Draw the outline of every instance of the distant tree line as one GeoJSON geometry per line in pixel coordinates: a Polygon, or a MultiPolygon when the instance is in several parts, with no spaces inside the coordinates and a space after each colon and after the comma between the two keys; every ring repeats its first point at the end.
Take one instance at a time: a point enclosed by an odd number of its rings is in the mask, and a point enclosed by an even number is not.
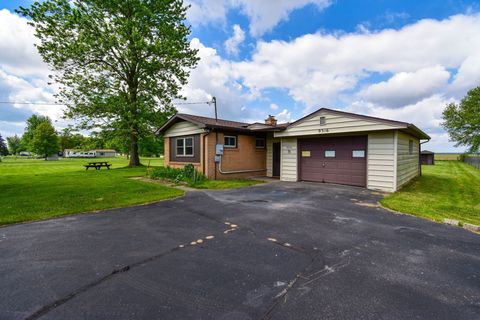
{"type": "MultiPolygon", "coordinates": [[[[57,154],[67,149],[89,150],[94,149],[113,149],[128,156],[129,150],[128,137],[122,138],[115,132],[107,130],[91,132],[88,136],[78,133],[71,127],[65,128],[58,133],[53,126],[50,118],[46,116],[32,115],[28,120],[23,135],[17,135],[6,137],[6,142],[0,133],[0,156],[12,155],[17,156],[22,152],[27,152],[38,156],[45,157],[57,154]]],[[[139,141],[139,154],[142,156],[160,156],[163,152],[163,138],[153,134],[142,137],[139,141]]]]}

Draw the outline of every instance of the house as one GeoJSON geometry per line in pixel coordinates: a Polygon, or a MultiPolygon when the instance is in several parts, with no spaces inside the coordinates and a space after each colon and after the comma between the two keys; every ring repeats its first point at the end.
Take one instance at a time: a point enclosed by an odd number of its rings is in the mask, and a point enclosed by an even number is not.
{"type": "Polygon", "coordinates": [[[421,164],[424,165],[434,165],[434,154],[436,153],[426,150],[422,150],[421,153],[421,164]]]}
{"type": "Polygon", "coordinates": [[[364,187],[371,189],[392,192],[397,190],[413,178],[421,174],[420,159],[420,141],[431,139],[428,135],[412,124],[329,109],[322,108],[292,123],[278,124],[274,117],[270,116],[262,123],[247,123],[203,117],[179,113],[168,120],[157,132],[164,134],[165,148],[165,165],[173,167],[182,167],[188,163],[192,163],[198,171],[213,179],[245,178],[255,176],[277,177],[283,181],[306,181],[336,183],[364,187]]]}
{"type": "Polygon", "coordinates": [[[116,151],[111,149],[95,149],[86,151],[82,150],[74,149],[65,149],[63,153],[63,157],[70,158],[98,158],[115,157],[116,155],[116,151]]]}

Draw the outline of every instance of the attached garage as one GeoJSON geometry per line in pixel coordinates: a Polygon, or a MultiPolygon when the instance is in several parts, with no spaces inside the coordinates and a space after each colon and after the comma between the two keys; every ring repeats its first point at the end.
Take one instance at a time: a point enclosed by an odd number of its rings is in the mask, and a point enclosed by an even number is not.
{"type": "Polygon", "coordinates": [[[367,164],[366,160],[367,144],[367,135],[360,136],[328,137],[298,139],[299,159],[299,180],[304,181],[312,181],[343,184],[366,187],[366,180],[367,164]]]}
{"type": "MultiPolygon", "coordinates": [[[[431,139],[428,135],[413,125],[409,123],[361,115],[323,108],[289,125],[283,130],[273,132],[267,139],[267,145],[273,142],[280,143],[280,179],[284,181],[307,181],[333,183],[364,187],[371,189],[392,192],[397,190],[406,183],[421,173],[420,166],[420,141],[431,139]]],[[[267,155],[267,175],[272,175],[273,161],[267,155]]]]}

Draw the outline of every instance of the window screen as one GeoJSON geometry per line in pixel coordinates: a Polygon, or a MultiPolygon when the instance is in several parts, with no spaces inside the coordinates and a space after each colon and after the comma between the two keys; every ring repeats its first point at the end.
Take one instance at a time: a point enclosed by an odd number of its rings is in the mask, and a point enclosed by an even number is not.
{"type": "Polygon", "coordinates": [[[413,153],[413,140],[409,140],[409,154],[412,155],[413,153]]]}
{"type": "Polygon", "coordinates": [[[265,148],[265,139],[263,138],[256,138],[256,148],[265,148]]]}
{"type": "Polygon", "coordinates": [[[194,154],[193,139],[193,137],[188,137],[186,138],[177,138],[176,143],[176,155],[179,156],[193,156],[194,154]]]}
{"type": "Polygon", "coordinates": [[[237,144],[237,137],[235,136],[224,136],[224,146],[226,147],[235,148],[237,144]]]}

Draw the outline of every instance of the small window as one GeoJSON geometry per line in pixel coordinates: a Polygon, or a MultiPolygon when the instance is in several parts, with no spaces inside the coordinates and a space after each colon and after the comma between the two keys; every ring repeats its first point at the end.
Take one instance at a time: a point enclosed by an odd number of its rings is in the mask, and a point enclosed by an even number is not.
{"type": "Polygon", "coordinates": [[[194,155],[193,144],[193,139],[192,137],[189,137],[185,138],[177,138],[176,143],[176,155],[179,156],[192,156],[194,155]]]}
{"type": "Polygon", "coordinates": [[[413,153],[413,140],[409,140],[409,154],[412,155],[413,153]]]}
{"type": "Polygon", "coordinates": [[[265,148],[265,138],[256,138],[256,148],[262,149],[265,148]]]}
{"type": "Polygon", "coordinates": [[[320,116],[320,125],[325,125],[326,123],[326,119],[323,115],[321,118],[320,116]]]}
{"type": "Polygon", "coordinates": [[[335,156],[335,150],[326,150],[325,153],[325,158],[334,158],[335,156]]]}
{"type": "Polygon", "coordinates": [[[236,148],[237,146],[237,137],[235,136],[229,136],[225,135],[224,138],[224,146],[230,148],[236,148]]]}
{"type": "Polygon", "coordinates": [[[353,150],[352,153],[352,157],[355,158],[364,158],[365,156],[365,150],[353,150]]]}

